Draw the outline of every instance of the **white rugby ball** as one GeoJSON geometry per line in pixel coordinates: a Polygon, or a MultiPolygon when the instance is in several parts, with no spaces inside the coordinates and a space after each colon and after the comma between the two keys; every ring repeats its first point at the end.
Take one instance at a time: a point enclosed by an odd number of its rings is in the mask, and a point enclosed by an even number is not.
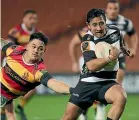
{"type": "MultiPolygon", "coordinates": [[[[105,58],[109,56],[110,48],[111,50],[111,45],[105,42],[100,42],[96,44],[95,47],[95,53],[97,58],[105,58]]],[[[112,61],[104,67],[104,69],[110,71],[108,70],[113,70],[117,62],[117,60],[113,61],[112,61]]]]}

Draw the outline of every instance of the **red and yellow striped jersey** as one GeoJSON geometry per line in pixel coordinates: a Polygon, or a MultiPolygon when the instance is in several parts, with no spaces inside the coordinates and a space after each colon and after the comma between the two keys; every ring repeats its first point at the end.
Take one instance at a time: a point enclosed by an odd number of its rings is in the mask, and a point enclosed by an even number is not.
{"type": "Polygon", "coordinates": [[[29,41],[30,34],[35,32],[39,32],[39,30],[35,29],[34,29],[31,31],[27,31],[25,25],[23,24],[19,24],[21,25],[18,25],[14,27],[10,30],[8,34],[8,38],[12,39],[15,43],[16,44],[18,45],[25,46],[29,41]]]}
{"type": "Polygon", "coordinates": [[[7,58],[6,65],[3,67],[2,68],[0,73],[1,75],[1,81],[0,79],[1,85],[1,94],[5,97],[9,99],[13,99],[19,96],[24,95],[29,91],[34,88],[41,83],[47,86],[47,81],[53,77],[46,71],[45,66],[42,60],[37,63],[33,64],[28,64],[24,61],[23,56],[22,56],[25,51],[25,48],[21,46],[13,45],[13,43],[9,43],[1,49],[6,54],[7,58]]]}

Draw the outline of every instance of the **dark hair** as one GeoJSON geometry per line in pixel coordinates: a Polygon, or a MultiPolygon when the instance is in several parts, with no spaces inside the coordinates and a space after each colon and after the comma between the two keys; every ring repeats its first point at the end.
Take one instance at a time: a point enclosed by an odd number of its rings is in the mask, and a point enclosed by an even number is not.
{"type": "Polygon", "coordinates": [[[23,16],[26,16],[28,14],[36,14],[38,13],[34,10],[30,9],[28,10],[26,10],[23,14],[23,16]]]}
{"type": "Polygon", "coordinates": [[[102,16],[106,22],[106,18],[104,10],[100,9],[92,9],[88,11],[87,16],[86,22],[89,23],[92,18],[93,20],[93,18],[102,16]]]}
{"type": "Polygon", "coordinates": [[[120,2],[117,0],[107,0],[107,4],[110,3],[118,3],[120,6],[120,2]]]}
{"type": "Polygon", "coordinates": [[[44,35],[44,34],[40,32],[37,32],[30,35],[30,37],[29,42],[35,39],[39,39],[40,41],[44,42],[45,45],[47,45],[48,41],[49,38],[44,35]]]}

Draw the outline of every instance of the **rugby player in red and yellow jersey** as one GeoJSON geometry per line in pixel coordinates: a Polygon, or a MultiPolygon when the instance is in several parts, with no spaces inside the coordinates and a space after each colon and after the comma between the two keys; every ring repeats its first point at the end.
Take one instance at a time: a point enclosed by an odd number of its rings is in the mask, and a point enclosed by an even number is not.
{"type": "Polygon", "coordinates": [[[29,91],[33,89],[40,84],[42,84],[59,93],[67,94],[71,93],[69,91],[69,86],[65,84],[54,79],[47,71],[43,62],[43,61],[42,57],[45,51],[48,40],[48,38],[43,35],[43,34],[39,32],[37,33],[32,33],[30,37],[29,42],[26,46],[26,47],[15,45],[14,44],[10,42],[2,48],[2,57],[3,59],[6,55],[6,63],[4,67],[3,66],[0,73],[1,75],[1,81],[0,79],[1,85],[1,107],[5,107],[6,113],[8,120],[15,120],[14,113],[10,111],[13,111],[12,100],[18,98],[19,96],[23,96],[29,91]]]}
{"type": "Polygon", "coordinates": [[[37,12],[33,10],[26,10],[23,15],[23,20],[22,24],[17,25],[11,29],[10,30],[8,34],[8,38],[11,42],[12,41],[17,45],[25,46],[29,41],[30,34],[37,32],[39,32],[39,31],[36,27],[36,25],[38,21],[38,19],[37,12]]]}
{"type": "MultiPolygon", "coordinates": [[[[23,20],[22,24],[17,25],[10,30],[8,34],[8,40],[13,42],[17,45],[26,46],[26,44],[27,44],[29,40],[30,34],[37,32],[39,32],[39,31],[36,27],[36,25],[38,21],[38,19],[37,12],[33,10],[26,10],[23,15],[23,20]]],[[[20,101],[16,108],[16,111],[19,115],[21,120],[27,120],[27,118],[24,112],[24,109],[23,109],[26,104],[34,94],[35,93],[35,89],[32,90],[25,95],[24,97],[20,97],[20,101]]],[[[2,115],[2,120],[6,120],[5,117],[4,111],[2,115]]]]}

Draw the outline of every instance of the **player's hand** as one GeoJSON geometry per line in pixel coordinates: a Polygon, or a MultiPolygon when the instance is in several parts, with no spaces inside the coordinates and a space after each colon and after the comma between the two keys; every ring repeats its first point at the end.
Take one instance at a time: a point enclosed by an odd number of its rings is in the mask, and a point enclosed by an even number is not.
{"type": "Polygon", "coordinates": [[[118,48],[112,46],[110,50],[109,57],[109,59],[113,61],[114,60],[116,60],[119,56],[120,52],[118,48]]]}
{"type": "Polygon", "coordinates": [[[134,58],[136,54],[136,51],[131,49],[130,50],[130,58],[134,58]]]}
{"type": "Polygon", "coordinates": [[[79,68],[78,62],[77,64],[76,62],[72,64],[72,71],[76,73],[80,71],[79,68]]]}
{"type": "Polygon", "coordinates": [[[125,54],[127,56],[131,57],[131,53],[127,46],[122,46],[121,48],[121,52],[125,54]]]}

